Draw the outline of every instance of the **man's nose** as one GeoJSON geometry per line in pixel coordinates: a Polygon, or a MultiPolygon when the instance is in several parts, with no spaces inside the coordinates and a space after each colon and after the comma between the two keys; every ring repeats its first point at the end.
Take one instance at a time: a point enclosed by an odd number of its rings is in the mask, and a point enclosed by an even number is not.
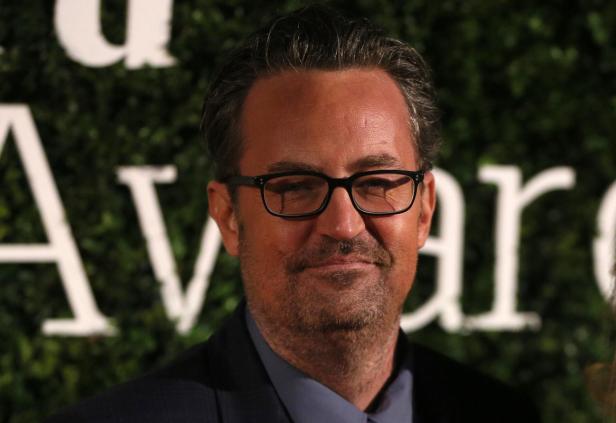
{"type": "Polygon", "coordinates": [[[325,235],[338,240],[349,240],[360,234],[365,228],[365,224],[364,219],[361,213],[355,209],[349,194],[344,188],[338,187],[333,190],[329,203],[326,208],[317,218],[317,230],[321,235],[325,235]]]}

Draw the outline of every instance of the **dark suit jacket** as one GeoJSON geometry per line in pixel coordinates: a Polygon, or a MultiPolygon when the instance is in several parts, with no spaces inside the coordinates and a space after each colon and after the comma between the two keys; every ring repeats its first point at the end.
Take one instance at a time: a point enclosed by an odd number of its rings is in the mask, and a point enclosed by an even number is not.
{"type": "MultiPolygon", "coordinates": [[[[164,368],[119,386],[67,409],[48,420],[48,423],[95,422],[123,423],[134,422],[161,423],[215,422],[234,423],[291,423],[290,419],[275,391],[260,360],[246,328],[243,306],[206,342],[193,347],[164,368]]],[[[534,408],[525,398],[504,384],[476,372],[439,354],[414,344],[409,344],[405,359],[413,374],[413,423],[450,422],[507,422],[526,423],[540,421],[534,408]]]]}

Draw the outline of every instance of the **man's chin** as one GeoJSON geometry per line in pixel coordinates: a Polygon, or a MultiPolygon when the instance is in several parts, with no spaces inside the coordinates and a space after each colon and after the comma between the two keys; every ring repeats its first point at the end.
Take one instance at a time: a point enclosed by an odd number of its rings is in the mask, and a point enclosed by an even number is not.
{"type": "Polygon", "coordinates": [[[382,327],[383,322],[386,315],[387,304],[381,292],[377,293],[373,292],[365,296],[358,296],[356,292],[352,293],[337,292],[325,298],[320,295],[313,294],[309,301],[306,295],[302,298],[295,298],[290,310],[291,320],[296,329],[305,332],[319,333],[352,332],[368,330],[372,327],[382,327]]]}
{"type": "Polygon", "coordinates": [[[321,316],[317,324],[312,327],[314,332],[322,333],[324,334],[341,332],[339,333],[358,332],[368,330],[373,327],[377,326],[377,323],[380,323],[382,319],[381,313],[370,313],[365,312],[352,316],[330,316],[332,315],[321,316]]]}

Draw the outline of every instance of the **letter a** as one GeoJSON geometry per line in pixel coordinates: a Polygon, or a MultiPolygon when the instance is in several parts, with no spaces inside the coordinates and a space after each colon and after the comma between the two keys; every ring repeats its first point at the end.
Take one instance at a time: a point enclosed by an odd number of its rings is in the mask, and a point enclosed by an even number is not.
{"type": "Polygon", "coordinates": [[[110,65],[125,57],[127,68],[133,69],[149,65],[155,67],[164,67],[173,65],[176,61],[165,49],[170,37],[170,23],[173,5],[173,0],[129,0],[128,13],[128,24],[126,42],[123,46],[113,45],[107,42],[102,33],[100,19],[100,0],[57,0],[55,8],[55,27],[60,43],[66,50],[69,57],[87,66],[98,67],[110,65]]]}
{"type": "Polygon", "coordinates": [[[77,248],[66,220],[62,204],[29,109],[24,105],[0,106],[0,155],[11,128],[14,135],[19,156],[23,164],[25,172],[41,217],[46,234],[49,240],[49,244],[26,244],[0,245],[0,262],[24,263],[39,262],[53,262],[57,264],[64,288],[72,311],[75,317],[71,319],[50,319],[43,322],[42,332],[48,335],[65,335],[80,336],[96,334],[113,334],[113,329],[98,309],[83,267],[77,248]]]}

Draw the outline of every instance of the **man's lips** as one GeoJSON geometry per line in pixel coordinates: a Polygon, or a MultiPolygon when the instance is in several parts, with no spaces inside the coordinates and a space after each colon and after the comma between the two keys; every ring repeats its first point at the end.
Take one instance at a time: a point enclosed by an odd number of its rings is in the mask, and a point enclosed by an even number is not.
{"type": "Polygon", "coordinates": [[[314,263],[308,263],[305,267],[306,270],[312,269],[319,270],[346,270],[366,268],[375,266],[377,264],[372,260],[363,258],[351,257],[342,257],[338,258],[332,258],[327,260],[314,263]]]}
{"type": "Polygon", "coordinates": [[[361,270],[370,270],[375,267],[382,268],[388,268],[392,266],[393,258],[383,247],[374,240],[363,240],[359,238],[343,242],[324,238],[320,244],[304,249],[292,255],[285,260],[285,266],[288,274],[297,274],[307,270],[317,271],[319,269],[326,272],[361,270]]]}

